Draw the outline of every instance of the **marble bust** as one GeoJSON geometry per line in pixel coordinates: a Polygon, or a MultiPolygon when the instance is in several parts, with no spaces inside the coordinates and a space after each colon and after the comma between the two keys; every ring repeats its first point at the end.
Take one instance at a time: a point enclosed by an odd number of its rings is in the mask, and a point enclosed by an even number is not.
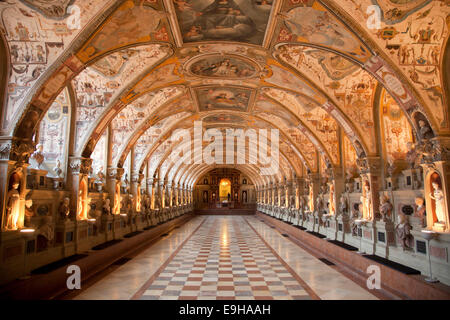
{"type": "Polygon", "coordinates": [[[67,196],[61,203],[58,210],[59,215],[62,220],[68,220],[70,215],[70,210],[69,203],[70,205],[70,200],[67,196]]]}
{"type": "Polygon", "coordinates": [[[417,197],[415,200],[415,206],[416,204],[415,211],[415,216],[419,218],[421,222],[422,227],[426,227],[426,207],[424,204],[424,199],[420,197],[417,197]]]}
{"type": "Polygon", "coordinates": [[[31,155],[31,159],[33,159],[35,164],[34,163],[34,168],[37,169],[41,169],[41,167],[45,159],[44,153],[43,150],[43,144],[38,144],[36,147],[36,151],[31,155]]]}

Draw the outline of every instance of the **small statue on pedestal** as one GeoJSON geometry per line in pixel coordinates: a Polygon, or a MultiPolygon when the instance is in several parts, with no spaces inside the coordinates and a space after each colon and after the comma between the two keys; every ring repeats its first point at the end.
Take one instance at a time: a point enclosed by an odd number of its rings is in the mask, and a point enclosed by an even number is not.
{"type": "Polygon", "coordinates": [[[318,214],[321,214],[323,209],[323,201],[321,196],[319,196],[321,195],[317,196],[316,201],[316,205],[315,203],[316,209],[318,214]]]}
{"type": "Polygon", "coordinates": [[[99,170],[97,172],[97,182],[100,183],[104,183],[105,181],[105,174],[103,172],[103,166],[100,166],[99,170]]]}
{"type": "Polygon", "coordinates": [[[391,216],[393,207],[388,196],[386,195],[381,195],[380,198],[380,208],[379,206],[380,213],[382,217],[382,221],[386,222],[391,220],[391,216]]]}
{"type": "Polygon", "coordinates": [[[129,192],[129,186],[130,184],[128,179],[128,175],[127,172],[124,176],[124,180],[123,178],[121,186],[122,186],[122,192],[128,194],[129,192]]]}
{"type": "Polygon", "coordinates": [[[43,144],[38,144],[36,147],[36,151],[32,154],[30,158],[34,160],[35,164],[35,169],[41,169],[41,165],[42,165],[45,159],[44,153],[43,150],[43,144]]]}
{"type": "Polygon", "coordinates": [[[397,168],[395,164],[394,160],[391,156],[388,160],[387,169],[386,169],[389,177],[393,177],[397,168]]]}
{"type": "Polygon", "coordinates": [[[6,230],[16,230],[19,228],[20,206],[20,195],[18,190],[20,185],[18,181],[13,181],[11,188],[8,192],[7,196],[6,215],[6,230]]]}
{"type": "Polygon", "coordinates": [[[346,197],[342,194],[340,198],[339,212],[342,216],[346,216],[348,212],[348,208],[347,201],[346,197]]]}
{"type": "Polygon", "coordinates": [[[33,200],[31,198],[31,194],[29,194],[26,196],[25,203],[25,226],[28,227],[33,228],[31,220],[35,215],[34,211],[32,208],[33,204],[33,200]]]}
{"type": "Polygon", "coordinates": [[[373,219],[372,208],[372,194],[371,192],[369,183],[367,181],[364,183],[363,194],[360,199],[362,206],[362,210],[360,209],[361,212],[364,218],[370,221],[373,219]]]}
{"type": "Polygon", "coordinates": [[[106,199],[105,199],[102,209],[102,214],[105,215],[109,215],[111,214],[110,199],[108,198],[106,199]]]}
{"type": "Polygon", "coordinates": [[[357,210],[355,207],[352,213],[351,225],[352,233],[353,236],[358,236],[358,225],[356,225],[355,220],[357,220],[361,219],[363,214],[362,215],[363,205],[359,203],[358,208],[357,210]]]}
{"type": "Polygon", "coordinates": [[[397,237],[404,250],[409,250],[413,248],[414,244],[414,239],[412,235],[411,234],[412,226],[410,225],[406,216],[404,213],[400,213],[399,216],[399,223],[395,228],[397,237]]]}
{"type": "Polygon", "coordinates": [[[424,199],[420,197],[417,197],[415,200],[415,206],[416,204],[415,212],[415,216],[419,218],[421,222],[421,226],[424,227],[426,227],[426,207],[424,204],[424,199]]]}
{"type": "Polygon", "coordinates": [[[70,202],[70,200],[67,196],[61,203],[59,207],[58,211],[60,218],[62,221],[66,221],[69,220],[70,216],[70,206],[69,208],[70,202]]]}
{"type": "Polygon", "coordinates": [[[44,216],[41,221],[42,221],[38,231],[38,251],[40,251],[47,248],[53,241],[54,237],[54,227],[52,223],[52,217],[48,216],[44,216]]]}
{"type": "Polygon", "coordinates": [[[62,174],[62,169],[60,168],[61,164],[60,160],[58,160],[60,159],[56,160],[56,164],[54,168],[53,167],[53,171],[55,172],[57,178],[60,178],[62,174]]]}
{"type": "Polygon", "coordinates": [[[407,150],[408,150],[406,154],[406,160],[408,164],[410,169],[415,169],[417,166],[417,160],[418,156],[415,148],[412,142],[408,142],[407,145],[407,150]]]}
{"type": "Polygon", "coordinates": [[[444,194],[440,186],[437,182],[433,182],[432,185],[433,189],[433,193],[430,193],[430,197],[435,203],[435,213],[437,221],[437,223],[444,224],[445,226],[446,222],[445,213],[444,194]]]}

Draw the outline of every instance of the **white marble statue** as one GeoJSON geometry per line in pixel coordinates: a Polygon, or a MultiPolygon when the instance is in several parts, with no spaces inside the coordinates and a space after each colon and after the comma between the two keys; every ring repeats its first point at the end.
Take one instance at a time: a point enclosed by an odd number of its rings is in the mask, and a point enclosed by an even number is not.
{"type": "Polygon", "coordinates": [[[363,218],[369,220],[369,221],[373,219],[372,210],[372,203],[371,192],[369,184],[366,182],[364,185],[363,194],[360,199],[362,206],[362,210],[363,218]]]}
{"type": "Polygon", "coordinates": [[[43,144],[38,144],[36,147],[36,151],[31,155],[31,159],[33,159],[35,163],[33,167],[36,169],[41,169],[41,167],[45,159],[44,153],[43,150],[43,144]]]}
{"type": "Polygon", "coordinates": [[[430,198],[434,200],[435,202],[435,212],[437,220],[440,223],[446,224],[445,211],[444,200],[444,196],[443,192],[438,183],[434,182],[433,181],[432,186],[434,190],[431,194],[430,192],[430,198]]]}
{"type": "Polygon", "coordinates": [[[19,186],[19,182],[13,182],[12,186],[7,195],[7,204],[6,208],[7,212],[6,218],[7,216],[6,230],[16,230],[19,228],[20,206],[20,195],[18,190],[19,186]]]}

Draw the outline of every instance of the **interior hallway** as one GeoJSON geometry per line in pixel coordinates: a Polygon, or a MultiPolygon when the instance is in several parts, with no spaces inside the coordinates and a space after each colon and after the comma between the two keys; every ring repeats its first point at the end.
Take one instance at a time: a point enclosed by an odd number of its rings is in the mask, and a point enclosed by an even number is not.
{"type": "Polygon", "coordinates": [[[177,299],[208,300],[224,299],[231,300],[275,299],[288,300],[331,299],[357,299],[372,300],[378,298],[333,268],[327,265],[253,216],[198,216],[141,252],[132,259],[87,287],[82,287],[81,292],[73,299],[158,299],[173,300],[177,299]]]}

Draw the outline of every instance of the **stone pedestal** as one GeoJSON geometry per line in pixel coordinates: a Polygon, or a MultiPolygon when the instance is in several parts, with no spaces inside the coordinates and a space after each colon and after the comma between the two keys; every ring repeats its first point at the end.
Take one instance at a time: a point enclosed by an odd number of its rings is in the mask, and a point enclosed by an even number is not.
{"type": "Polygon", "coordinates": [[[326,234],[327,238],[331,240],[335,240],[337,239],[338,225],[337,219],[335,215],[331,215],[327,220],[328,225],[327,226],[327,230],[326,234]]]}
{"type": "Polygon", "coordinates": [[[123,227],[126,225],[124,217],[123,217],[120,215],[113,215],[113,235],[114,239],[121,239],[123,235],[123,227]]]}
{"type": "Polygon", "coordinates": [[[30,168],[28,168],[27,187],[29,189],[44,189],[53,188],[53,186],[48,187],[47,182],[47,176],[48,172],[49,171],[30,168]]]}
{"type": "Polygon", "coordinates": [[[298,226],[305,227],[306,222],[306,215],[305,211],[300,209],[300,210],[296,211],[298,212],[296,222],[294,224],[298,226]]]}
{"type": "Polygon", "coordinates": [[[86,251],[90,249],[89,235],[88,233],[89,225],[87,221],[86,220],[82,220],[80,221],[76,221],[75,226],[75,235],[76,253],[81,253],[86,251]]]}
{"type": "Polygon", "coordinates": [[[64,178],[57,177],[59,178],[53,178],[53,186],[55,190],[64,190],[65,185],[64,182],[64,178]]]}
{"type": "Polygon", "coordinates": [[[423,186],[423,175],[420,170],[421,169],[408,169],[402,171],[402,189],[416,190],[422,188],[423,186]]]}
{"type": "Polygon", "coordinates": [[[62,251],[63,256],[68,256],[72,255],[76,253],[75,244],[76,235],[75,232],[75,222],[70,220],[65,220],[67,221],[62,221],[57,224],[55,228],[55,239],[56,245],[62,245],[62,251]]]}
{"type": "Polygon", "coordinates": [[[137,231],[137,215],[134,213],[129,213],[128,216],[127,225],[129,232],[133,232],[137,231]]]}
{"type": "Polygon", "coordinates": [[[154,225],[157,225],[161,223],[162,221],[162,213],[160,209],[159,208],[155,208],[157,209],[152,210],[152,215],[154,223],[154,225]]]}
{"type": "Polygon", "coordinates": [[[386,177],[385,179],[386,189],[390,191],[396,190],[398,189],[397,178],[395,177],[386,177]]]}
{"type": "Polygon", "coordinates": [[[347,234],[351,234],[350,221],[349,217],[346,215],[342,215],[342,214],[337,216],[336,221],[337,225],[337,229],[336,240],[343,242],[345,241],[346,235],[347,234]]]}
{"type": "Polygon", "coordinates": [[[113,226],[114,221],[114,217],[111,215],[103,215],[101,218],[102,233],[103,233],[105,241],[106,242],[114,239],[113,226]]]}
{"type": "Polygon", "coordinates": [[[306,220],[305,227],[306,227],[308,231],[314,231],[315,225],[315,217],[313,213],[309,212],[306,215],[306,220]]]}
{"type": "Polygon", "coordinates": [[[324,229],[322,226],[322,220],[321,222],[322,216],[322,215],[317,212],[315,212],[313,216],[314,222],[313,231],[319,233],[324,229]]]}
{"type": "Polygon", "coordinates": [[[375,232],[376,228],[375,227],[375,223],[371,221],[370,221],[361,227],[362,235],[361,247],[363,251],[367,254],[374,254],[375,252],[375,232]]]}
{"type": "Polygon", "coordinates": [[[389,246],[395,245],[394,224],[392,221],[377,221],[375,225],[375,229],[376,249],[377,255],[387,258],[389,255],[389,246]]]}
{"type": "Polygon", "coordinates": [[[2,249],[0,253],[0,256],[2,263],[0,263],[0,283],[5,283],[13,280],[21,276],[26,273],[26,261],[27,243],[21,234],[19,230],[3,232],[0,233],[0,242],[2,245],[2,249]]]}

